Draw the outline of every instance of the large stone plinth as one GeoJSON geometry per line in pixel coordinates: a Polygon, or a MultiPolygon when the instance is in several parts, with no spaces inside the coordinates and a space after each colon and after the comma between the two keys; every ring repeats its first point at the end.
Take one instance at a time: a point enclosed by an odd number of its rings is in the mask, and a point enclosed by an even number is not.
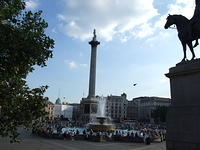
{"type": "Polygon", "coordinates": [[[170,68],[169,73],[165,75],[170,78],[170,82],[171,92],[172,103],[169,109],[167,117],[167,140],[166,142],[167,150],[200,150],[200,59],[195,60],[177,64],[176,67],[170,68]]]}
{"type": "Polygon", "coordinates": [[[81,117],[83,122],[88,123],[95,118],[96,118],[97,110],[98,106],[98,102],[96,98],[82,98],[81,105],[81,111],[82,117],[81,117]]]}

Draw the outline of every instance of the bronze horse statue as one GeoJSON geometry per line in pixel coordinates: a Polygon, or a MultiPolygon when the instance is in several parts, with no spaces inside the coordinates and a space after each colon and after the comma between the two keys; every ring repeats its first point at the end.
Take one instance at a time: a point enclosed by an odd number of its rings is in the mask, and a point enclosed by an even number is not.
{"type": "Polygon", "coordinates": [[[199,28],[197,23],[192,26],[192,38],[189,38],[189,26],[190,20],[185,17],[181,15],[170,15],[167,17],[167,21],[164,27],[166,29],[167,29],[172,25],[176,25],[178,33],[179,40],[181,41],[183,47],[184,57],[182,60],[183,61],[187,61],[186,56],[187,44],[192,54],[192,61],[195,57],[195,54],[193,48],[192,41],[196,40],[196,43],[194,47],[196,47],[198,42],[198,40],[200,37],[200,28],[199,28]]]}

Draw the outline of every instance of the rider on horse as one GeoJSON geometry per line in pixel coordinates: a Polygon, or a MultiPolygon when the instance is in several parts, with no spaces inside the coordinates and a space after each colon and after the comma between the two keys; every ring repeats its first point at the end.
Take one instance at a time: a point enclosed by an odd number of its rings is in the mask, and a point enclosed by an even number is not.
{"type": "MultiPolygon", "coordinates": [[[[196,3],[195,10],[193,16],[190,20],[189,27],[189,38],[192,39],[192,33],[193,25],[199,21],[200,19],[200,0],[195,0],[195,5],[196,3]]],[[[198,41],[198,39],[196,39],[196,42],[194,46],[195,47],[199,44],[198,41]]]]}

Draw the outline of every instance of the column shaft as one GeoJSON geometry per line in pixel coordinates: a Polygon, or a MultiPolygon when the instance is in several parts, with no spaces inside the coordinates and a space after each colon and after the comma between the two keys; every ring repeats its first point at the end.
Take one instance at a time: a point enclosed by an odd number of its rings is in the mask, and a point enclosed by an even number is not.
{"type": "Polygon", "coordinates": [[[97,51],[97,47],[100,43],[100,42],[92,40],[92,41],[89,42],[89,43],[91,46],[91,57],[90,66],[90,70],[89,85],[89,92],[88,96],[89,98],[94,97],[95,97],[95,93],[96,79],[96,65],[97,51]]]}
{"type": "Polygon", "coordinates": [[[89,93],[88,97],[95,97],[95,93],[96,79],[96,61],[97,47],[93,45],[91,45],[91,57],[90,68],[90,72],[89,87],[89,93]]]}

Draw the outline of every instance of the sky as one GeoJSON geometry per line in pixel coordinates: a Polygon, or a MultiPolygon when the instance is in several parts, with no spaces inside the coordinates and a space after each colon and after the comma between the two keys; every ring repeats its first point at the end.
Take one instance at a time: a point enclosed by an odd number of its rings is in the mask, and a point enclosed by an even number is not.
{"type": "MultiPolygon", "coordinates": [[[[195,0],[26,0],[26,9],[34,11],[43,10],[42,16],[49,25],[45,33],[55,40],[55,47],[53,50],[53,57],[47,61],[47,66],[42,68],[36,66],[34,72],[29,74],[27,78],[28,84],[32,89],[43,85],[48,85],[49,87],[45,94],[53,103],[59,97],[64,101],[72,103],[79,103],[82,98],[88,96],[89,76],[91,48],[88,42],[93,38],[93,30],[96,29],[97,35],[97,40],[101,42],[97,49],[97,61],[96,84],[96,95],[102,96],[127,94],[128,101],[136,97],[147,96],[170,97],[170,86],[169,79],[164,75],[169,72],[169,68],[173,67],[182,60],[183,56],[182,47],[177,36],[177,31],[173,29],[164,30],[164,25],[168,14],[181,14],[190,19],[193,15],[195,4],[195,0]],[[134,82],[138,85],[133,86],[134,82]]],[[[188,59],[192,58],[188,50],[188,59]]],[[[200,54],[197,50],[197,58],[200,54]]]]}

